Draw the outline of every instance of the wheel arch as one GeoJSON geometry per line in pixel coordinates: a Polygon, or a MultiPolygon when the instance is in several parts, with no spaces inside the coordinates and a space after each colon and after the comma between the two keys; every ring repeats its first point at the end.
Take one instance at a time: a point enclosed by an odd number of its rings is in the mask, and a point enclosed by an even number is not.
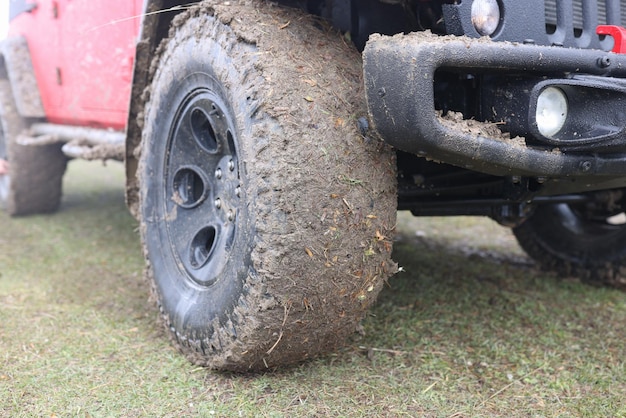
{"type": "Polygon", "coordinates": [[[41,118],[46,117],[34,71],[31,56],[26,38],[22,36],[14,36],[6,39],[0,42],[0,76],[7,76],[10,82],[14,101],[20,116],[30,118],[41,118]]]}
{"type": "Polygon", "coordinates": [[[150,69],[153,58],[161,41],[168,37],[171,23],[175,16],[185,10],[184,6],[199,3],[199,0],[145,0],[143,5],[141,26],[136,46],[129,111],[127,121],[125,163],[126,169],[126,202],[133,216],[138,219],[139,186],[136,176],[139,159],[139,147],[141,142],[143,109],[146,101],[144,91],[150,85],[151,79],[150,69]]]}

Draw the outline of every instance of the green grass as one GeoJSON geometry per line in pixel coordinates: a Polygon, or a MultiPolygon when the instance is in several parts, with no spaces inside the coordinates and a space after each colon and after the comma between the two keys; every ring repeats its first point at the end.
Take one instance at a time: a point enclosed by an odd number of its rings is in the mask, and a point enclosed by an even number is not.
{"type": "Polygon", "coordinates": [[[142,277],[143,263],[135,221],[128,215],[123,202],[123,168],[117,164],[73,162],[66,178],[63,206],[57,215],[11,219],[0,213],[0,415],[13,417],[200,416],[294,416],[571,417],[626,416],[626,294],[615,290],[589,287],[572,279],[562,280],[535,270],[506,230],[487,220],[474,218],[418,219],[401,215],[395,257],[404,270],[391,280],[363,324],[363,335],[356,334],[343,350],[295,367],[259,375],[232,375],[213,372],[191,365],[174,350],[156,322],[156,313],[142,277]]]}

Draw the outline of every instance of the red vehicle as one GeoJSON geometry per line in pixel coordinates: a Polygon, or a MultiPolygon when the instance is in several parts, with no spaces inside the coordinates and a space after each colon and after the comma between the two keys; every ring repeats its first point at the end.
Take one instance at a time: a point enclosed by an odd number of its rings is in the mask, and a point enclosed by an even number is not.
{"type": "MultiPolygon", "coordinates": [[[[139,1],[98,2],[78,1],[43,1],[31,2],[10,0],[10,32],[2,47],[4,63],[0,87],[3,101],[5,137],[16,137],[28,128],[34,131],[31,140],[36,140],[37,146],[15,147],[12,166],[15,171],[10,191],[7,185],[0,192],[10,213],[17,215],[53,211],[58,207],[61,195],[61,181],[67,157],[98,157],[123,159],[124,130],[126,125],[136,43],[143,4],[139,1]],[[93,146],[86,146],[90,139],[96,140],[102,155],[94,155],[93,146]],[[60,145],[67,143],[62,153],[60,145]]],[[[1,150],[6,154],[8,143],[6,139],[1,150]]]]}
{"type": "Polygon", "coordinates": [[[618,0],[536,0],[521,2],[510,0],[309,0],[204,2],[163,0],[11,0],[10,36],[0,46],[0,162],[0,201],[11,215],[56,211],[61,197],[61,181],[68,158],[119,159],[126,163],[128,207],[140,222],[148,273],[164,322],[177,346],[195,363],[220,369],[251,370],[296,362],[333,349],[351,334],[387,279],[397,268],[391,257],[396,210],[409,210],[416,215],[485,215],[512,229],[523,248],[544,268],[609,285],[622,285],[626,256],[626,113],[622,110],[626,92],[626,6],[618,0]]]}

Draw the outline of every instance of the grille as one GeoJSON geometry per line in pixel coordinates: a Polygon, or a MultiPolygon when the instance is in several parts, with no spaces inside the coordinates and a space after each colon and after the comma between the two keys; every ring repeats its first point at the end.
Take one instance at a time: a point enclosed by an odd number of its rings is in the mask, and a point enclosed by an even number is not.
{"type": "Polygon", "coordinates": [[[596,26],[605,24],[614,25],[622,25],[626,17],[626,3],[619,0],[545,0],[545,9],[546,29],[549,39],[552,43],[571,47],[588,48],[599,48],[607,50],[612,49],[613,41],[610,37],[606,39],[595,34],[596,26]]]}

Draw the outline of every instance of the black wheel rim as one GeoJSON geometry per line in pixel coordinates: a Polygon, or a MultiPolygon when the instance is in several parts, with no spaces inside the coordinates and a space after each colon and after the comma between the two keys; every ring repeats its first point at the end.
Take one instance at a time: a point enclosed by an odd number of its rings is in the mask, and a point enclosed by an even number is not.
{"type": "Polygon", "coordinates": [[[239,172],[234,124],[229,112],[220,97],[210,90],[200,89],[190,93],[179,108],[169,137],[165,165],[164,215],[170,247],[179,267],[192,282],[201,286],[210,286],[218,281],[233,248],[242,198],[242,190],[239,172]]]}

